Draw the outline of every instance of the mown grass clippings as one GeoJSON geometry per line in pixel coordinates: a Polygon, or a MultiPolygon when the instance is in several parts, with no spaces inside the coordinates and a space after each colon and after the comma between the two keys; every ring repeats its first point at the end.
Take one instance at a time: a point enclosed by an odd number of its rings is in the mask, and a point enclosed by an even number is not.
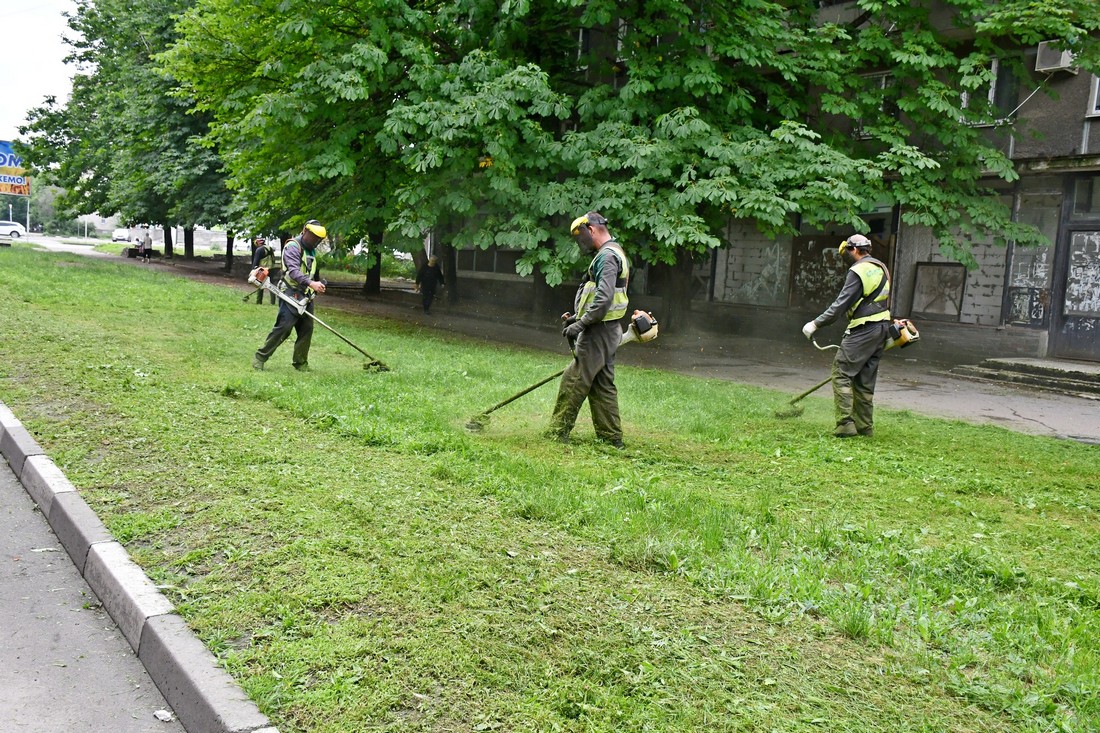
{"type": "Polygon", "coordinates": [[[765,390],[622,367],[618,378],[630,447],[623,455],[599,445],[584,421],[569,446],[543,439],[553,391],[535,392],[496,414],[481,435],[463,429],[468,416],[559,368],[560,356],[479,344],[341,312],[330,321],[393,367],[391,373],[364,374],[361,355],[318,330],[308,376],[291,369],[288,344],[258,373],[248,363],[275,316],[267,309],[241,308],[239,293],[129,266],[12,250],[9,306],[0,313],[0,396],[27,425],[236,678],[284,731],[431,730],[1091,730],[1098,724],[1098,484],[1094,448],[883,410],[874,444],[906,445],[905,455],[830,439],[828,402],[810,400],[798,421],[777,421],[772,414],[784,397],[765,390]]]}

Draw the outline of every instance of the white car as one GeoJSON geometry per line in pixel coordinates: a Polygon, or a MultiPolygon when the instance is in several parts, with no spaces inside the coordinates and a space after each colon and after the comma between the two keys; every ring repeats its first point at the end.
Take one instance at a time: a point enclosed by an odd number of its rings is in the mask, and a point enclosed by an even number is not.
{"type": "Polygon", "coordinates": [[[111,242],[130,242],[130,233],[128,229],[122,228],[113,230],[111,242]]]}
{"type": "Polygon", "coordinates": [[[16,239],[26,236],[27,232],[24,226],[18,222],[4,220],[0,222],[0,236],[4,236],[16,239]]]}

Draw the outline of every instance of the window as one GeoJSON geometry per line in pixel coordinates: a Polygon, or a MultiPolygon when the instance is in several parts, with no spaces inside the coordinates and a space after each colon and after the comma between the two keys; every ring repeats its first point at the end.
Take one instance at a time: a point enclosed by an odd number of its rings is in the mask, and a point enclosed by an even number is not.
{"type": "Polygon", "coordinates": [[[983,89],[962,93],[962,106],[966,109],[972,109],[986,118],[982,105],[988,105],[988,118],[971,124],[982,125],[990,125],[1005,121],[1015,112],[1018,106],[1019,82],[1010,66],[993,57],[989,67],[992,78],[991,84],[983,89]]]}
{"type": "MultiPolygon", "coordinates": [[[[888,72],[882,72],[862,76],[864,80],[864,92],[871,100],[877,100],[877,110],[885,114],[896,115],[897,111],[892,104],[886,101],[887,91],[894,85],[894,76],[888,72]]],[[[857,138],[866,139],[871,136],[865,130],[865,125],[874,121],[861,119],[856,121],[854,133],[857,138]]]]}
{"type": "Polygon", "coordinates": [[[1089,102],[1086,116],[1100,116],[1100,76],[1093,75],[1091,81],[1089,102]]]}
{"type": "Polygon", "coordinates": [[[1100,176],[1092,175],[1087,177],[1079,178],[1075,183],[1074,198],[1072,216],[1075,219],[1100,217],[1100,176]]]}

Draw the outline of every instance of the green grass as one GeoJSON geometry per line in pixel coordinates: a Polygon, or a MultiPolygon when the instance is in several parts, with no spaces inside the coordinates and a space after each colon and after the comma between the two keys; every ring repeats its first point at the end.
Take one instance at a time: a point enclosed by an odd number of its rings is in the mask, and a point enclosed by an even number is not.
{"type": "Polygon", "coordinates": [[[624,455],[596,443],[586,418],[568,447],[542,439],[555,389],[550,385],[497,412],[480,435],[462,429],[469,417],[564,365],[561,355],[483,345],[392,322],[321,309],[324,319],[394,369],[383,374],[365,372],[361,356],[319,328],[307,376],[292,371],[287,343],[259,374],[248,364],[272,324],[274,309],[242,306],[241,290],[198,284],[151,270],[12,248],[4,253],[8,301],[0,313],[0,396],[26,424],[223,663],[283,731],[840,731],[1095,730],[1100,728],[1100,491],[1095,448],[881,409],[872,441],[836,441],[829,436],[830,402],[812,397],[803,418],[779,421],[772,415],[790,396],[733,384],[620,366],[618,380],[629,448],[624,455]]]}

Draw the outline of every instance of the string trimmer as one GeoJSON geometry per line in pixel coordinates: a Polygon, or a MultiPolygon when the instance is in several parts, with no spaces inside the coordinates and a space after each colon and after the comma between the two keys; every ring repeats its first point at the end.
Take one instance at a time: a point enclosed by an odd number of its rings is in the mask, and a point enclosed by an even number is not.
{"type": "Polygon", "coordinates": [[[250,272],[248,282],[258,288],[272,293],[281,300],[285,302],[300,315],[306,315],[360,353],[369,360],[364,369],[375,371],[389,371],[388,367],[382,362],[369,354],[334,329],[313,313],[306,310],[310,299],[304,298],[299,302],[273,285],[268,277],[266,268],[256,268],[250,272]]]}
{"type": "MultiPolygon", "coordinates": [[[[658,324],[651,314],[640,310],[636,310],[627,329],[623,332],[619,344],[620,346],[637,341],[643,343],[650,341],[656,338],[658,334],[658,324]]],[[[481,431],[489,422],[491,413],[524,396],[562,375],[568,366],[529,386],[473,417],[467,422],[465,427],[472,431],[481,431]]]]}
{"type": "MultiPolygon", "coordinates": [[[[896,319],[891,325],[888,331],[886,350],[896,347],[905,347],[919,340],[920,336],[916,326],[907,319],[896,319]]],[[[797,417],[803,414],[804,407],[797,404],[806,397],[832,381],[832,375],[791,399],[786,407],[778,410],[774,413],[776,418],[783,419],[797,417]]],[[[818,350],[825,351],[833,349],[839,350],[839,345],[820,346],[814,339],[813,344],[818,350]]]]}
{"type": "MultiPolygon", "coordinates": [[[[775,417],[781,419],[786,419],[801,416],[804,412],[804,407],[798,403],[806,397],[832,381],[832,374],[822,381],[791,399],[786,407],[775,411],[775,417]]],[[[839,350],[839,345],[820,346],[814,339],[812,343],[818,350],[825,351],[833,349],[839,350]]]]}

